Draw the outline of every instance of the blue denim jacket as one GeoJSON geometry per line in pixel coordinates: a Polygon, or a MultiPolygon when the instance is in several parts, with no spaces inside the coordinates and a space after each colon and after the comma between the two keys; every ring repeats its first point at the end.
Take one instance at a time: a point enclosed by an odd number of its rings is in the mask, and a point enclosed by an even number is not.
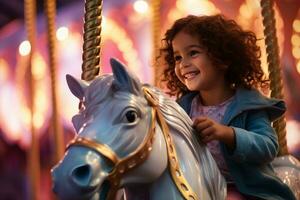
{"type": "MultiPolygon", "coordinates": [[[[279,100],[267,98],[261,94],[257,90],[237,89],[233,102],[228,106],[221,124],[230,126],[235,130],[236,147],[232,152],[221,142],[221,150],[237,187],[241,193],[269,200],[296,200],[296,199],[289,187],[280,180],[275,174],[270,162],[276,157],[279,148],[277,136],[271,126],[271,122],[282,116],[286,109],[284,102],[279,100]]],[[[178,102],[189,115],[190,112],[192,99],[198,94],[194,92],[191,92],[179,99],[178,102]]]]}

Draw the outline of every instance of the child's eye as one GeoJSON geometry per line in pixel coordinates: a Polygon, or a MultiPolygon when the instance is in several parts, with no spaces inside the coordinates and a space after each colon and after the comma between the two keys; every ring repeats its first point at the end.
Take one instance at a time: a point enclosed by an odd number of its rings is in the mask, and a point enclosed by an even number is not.
{"type": "Polygon", "coordinates": [[[191,50],[189,53],[191,57],[198,55],[200,52],[195,50],[191,50]]]}
{"type": "Polygon", "coordinates": [[[177,55],[178,56],[174,56],[174,58],[175,62],[179,62],[182,58],[181,56],[177,55]]]}

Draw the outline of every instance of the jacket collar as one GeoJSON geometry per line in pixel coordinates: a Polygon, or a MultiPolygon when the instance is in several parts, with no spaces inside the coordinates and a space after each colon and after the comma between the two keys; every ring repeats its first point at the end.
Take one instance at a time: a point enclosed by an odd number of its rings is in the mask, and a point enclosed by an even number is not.
{"type": "MultiPolygon", "coordinates": [[[[245,111],[252,110],[266,110],[271,121],[274,121],[284,113],[286,109],[285,103],[281,100],[266,97],[256,90],[254,89],[248,89],[238,88],[235,95],[233,100],[226,110],[224,117],[222,121],[225,124],[229,124],[231,120],[241,113],[245,111]]],[[[190,92],[179,99],[178,102],[185,111],[189,114],[190,112],[192,99],[199,93],[197,92],[190,92]]]]}
{"type": "Polygon", "coordinates": [[[224,124],[229,124],[232,119],[241,113],[245,111],[254,110],[265,110],[267,113],[269,117],[270,121],[273,121],[280,117],[284,113],[286,109],[285,104],[282,100],[275,99],[273,98],[269,98],[261,94],[261,93],[254,89],[245,89],[239,88],[236,92],[234,99],[230,105],[228,107],[224,115],[224,117],[222,121],[224,124]]]}

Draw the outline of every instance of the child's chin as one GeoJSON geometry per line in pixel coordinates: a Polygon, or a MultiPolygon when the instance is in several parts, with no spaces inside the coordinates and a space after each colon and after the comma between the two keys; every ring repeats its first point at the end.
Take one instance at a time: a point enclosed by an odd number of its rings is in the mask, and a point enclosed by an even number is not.
{"type": "Polygon", "coordinates": [[[191,91],[199,91],[199,89],[197,87],[193,86],[187,86],[187,88],[191,91]]]}

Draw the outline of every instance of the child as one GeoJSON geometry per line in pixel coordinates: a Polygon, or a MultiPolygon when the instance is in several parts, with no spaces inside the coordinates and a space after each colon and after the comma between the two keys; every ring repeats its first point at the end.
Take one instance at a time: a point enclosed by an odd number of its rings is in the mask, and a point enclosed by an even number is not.
{"type": "Polygon", "coordinates": [[[214,16],[190,16],[177,20],[171,28],[167,31],[163,40],[164,45],[161,50],[161,54],[168,65],[163,74],[163,81],[166,81],[169,90],[169,94],[177,97],[180,104],[194,121],[194,126],[197,131],[202,142],[206,144],[215,159],[220,170],[226,179],[228,187],[228,194],[227,199],[262,199],[291,200],[296,199],[289,188],[276,176],[270,163],[276,156],[279,146],[276,134],[271,126],[271,122],[275,120],[285,112],[285,105],[283,101],[268,98],[260,94],[257,89],[268,87],[268,81],[265,77],[260,65],[260,48],[256,45],[257,39],[253,32],[243,31],[235,21],[226,19],[222,14],[214,16]]]}

